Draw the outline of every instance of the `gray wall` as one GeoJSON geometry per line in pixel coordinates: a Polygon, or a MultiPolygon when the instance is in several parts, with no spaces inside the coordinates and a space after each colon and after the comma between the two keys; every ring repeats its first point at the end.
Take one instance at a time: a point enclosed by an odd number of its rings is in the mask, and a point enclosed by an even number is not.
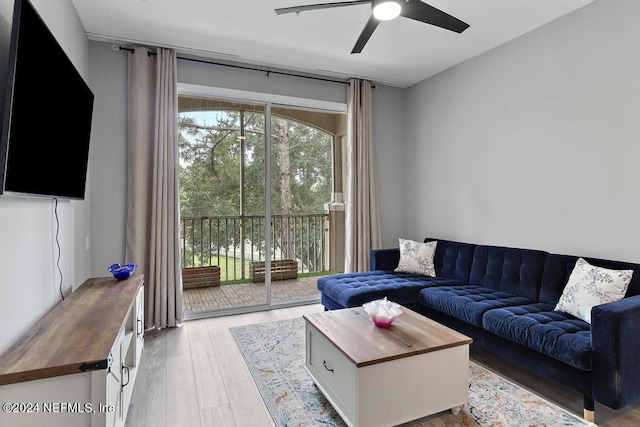
{"type": "Polygon", "coordinates": [[[106,269],[110,264],[128,262],[124,257],[125,217],[126,208],[127,120],[127,51],[113,51],[110,44],[90,42],[89,47],[90,73],[90,81],[95,94],[94,109],[94,124],[92,128],[92,147],[90,153],[90,166],[89,170],[91,187],[90,213],[91,221],[91,246],[90,273],[93,278],[109,274],[106,269]]]}
{"type": "Polygon", "coordinates": [[[178,60],[178,82],[184,83],[254,92],[325,101],[346,103],[346,90],[343,84],[327,82],[277,74],[268,74],[264,72],[235,68],[185,60],[178,60]]]}
{"type": "Polygon", "coordinates": [[[373,93],[374,99],[374,106],[373,110],[374,122],[373,128],[376,171],[376,182],[381,230],[381,247],[399,247],[398,238],[414,238],[407,231],[404,213],[408,195],[407,187],[404,183],[405,175],[405,156],[407,136],[405,121],[407,112],[406,105],[406,90],[383,86],[377,86],[373,93]]]}
{"type": "MultiPolygon", "coordinates": [[[[55,239],[56,229],[54,202],[51,200],[0,196],[0,313],[0,354],[7,349],[36,322],[61,300],[59,289],[61,279],[56,264],[58,250],[55,239]]],[[[60,201],[58,206],[60,255],[60,267],[62,271],[62,290],[66,294],[79,285],[88,277],[88,253],[85,249],[85,238],[88,234],[88,201],[60,201]]],[[[82,75],[87,79],[89,65],[88,58],[88,41],[70,0],[61,0],[54,2],[46,0],[31,0],[34,6],[47,24],[82,75]]],[[[0,0],[0,80],[4,81],[6,74],[6,62],[14,0],[0,0]]]]}
{"type": "Polygon", "coordinates": [[[473,242],[517,246],[640,262],[640,200],[638,196],[640,145],[640,39],[637,30],[640,3],[636,0],[598,0],[584,8],[412,87],[407,93],[407,148],[405,154],[407,202],[403,209],[409,234],[417,239],[427,235],[473,242]]]}

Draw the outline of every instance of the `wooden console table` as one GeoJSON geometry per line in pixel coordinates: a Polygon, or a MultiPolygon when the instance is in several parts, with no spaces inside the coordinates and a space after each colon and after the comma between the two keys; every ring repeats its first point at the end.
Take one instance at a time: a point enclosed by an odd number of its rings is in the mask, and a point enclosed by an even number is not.
{"type": "Polygon", "coordinates": [[[0,413],[0,425],[41,426],[124,426],[144,343],[144,297],[143,276],[135,275],[126,280],[119,281],[111,277],[89,279],[68,297],[57,305],[4,354],[0,358],[0,400],[4,408],[0,413]]]}

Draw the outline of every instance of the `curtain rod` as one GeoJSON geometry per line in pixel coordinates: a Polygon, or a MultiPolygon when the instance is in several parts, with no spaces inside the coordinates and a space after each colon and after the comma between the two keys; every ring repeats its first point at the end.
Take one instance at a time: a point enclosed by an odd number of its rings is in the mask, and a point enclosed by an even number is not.
{"type": "MultiPolygon", "coordinates": [[[[321,81],[341,84],[350,85],[349,81],[335,80],[326,78],[304,75],[286,72],[265,69],[246,66],[231,64],[217,62],[208,60],[177,56],[177,59],[220,66],[263,72],[267,74],[267,78],[271,74],[275,74],[321,81]]],[[[120,50],[125,50],[135,54],[135,49],[118,46],[120,50]]],[[[148,51],[148,55],[155,55],[155,53],[148,51]]]]}

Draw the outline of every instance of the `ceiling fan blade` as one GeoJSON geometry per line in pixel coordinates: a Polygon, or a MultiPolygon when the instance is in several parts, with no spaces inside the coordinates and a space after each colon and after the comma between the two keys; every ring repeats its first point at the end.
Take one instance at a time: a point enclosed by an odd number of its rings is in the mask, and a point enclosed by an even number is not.
{"type": "Polygon", "coordinates": [[[360,53],[378,25],[381,22],[373,16],[371,16],[361,33],[351,53],[360,53]]]}
{"type": "Polygon", "coordinates": [[[419,0],[408,0],[402,7],[401,16],[443,28],[454,32],[461,33],[470,26],[466,23],[444,12],[419,0]]]}
{"type": "Polygon", "coordinates": [[[342,7],[371,3],[372,0],[354,0],[352,1],[327,3],[297,6],[274,9],[278,15],[289,13],[298,13],[306,11],[322,9],[342,7]]]}

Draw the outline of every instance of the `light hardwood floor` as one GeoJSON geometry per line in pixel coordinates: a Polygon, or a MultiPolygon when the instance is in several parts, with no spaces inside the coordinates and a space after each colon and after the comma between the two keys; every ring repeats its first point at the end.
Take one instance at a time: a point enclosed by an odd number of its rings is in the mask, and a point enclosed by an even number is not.
{"type": "Polygon", "coordinates": [[[126,425],[130,427],[162,426],[173,427],[181,426],[188,427],[262,427],[274,425],[228,328],[235,326],[273,321],[301,316],[306,313],[323,311],[321,303],[302,306],[238,315],[187,321],[179,328],[148,331],[145,336],[145,346],[126,425]]]}
{"type": "MultiPolygon", "coordinates": [[[[182,426],[189,427],[262,427],[274,425],[230,333],[229,327],[298,317],[304,314],[324,310],[320,303],[303,306],[239,315],[187,321],[182,327],[146,332],[145,347],[127,420],[127,427],[172,427],[182,426]]],[[[486,352],[472,347],[471,356],[473,360],[486,366],[576,414],[582,414],[582,396],[563,386],[531,374],[486,352]]],[[[635,427],[640,425],[640,404],[617,412],[600,405],[596,405],[596,421],[599,426],[614,427],[635,427]]]]}

